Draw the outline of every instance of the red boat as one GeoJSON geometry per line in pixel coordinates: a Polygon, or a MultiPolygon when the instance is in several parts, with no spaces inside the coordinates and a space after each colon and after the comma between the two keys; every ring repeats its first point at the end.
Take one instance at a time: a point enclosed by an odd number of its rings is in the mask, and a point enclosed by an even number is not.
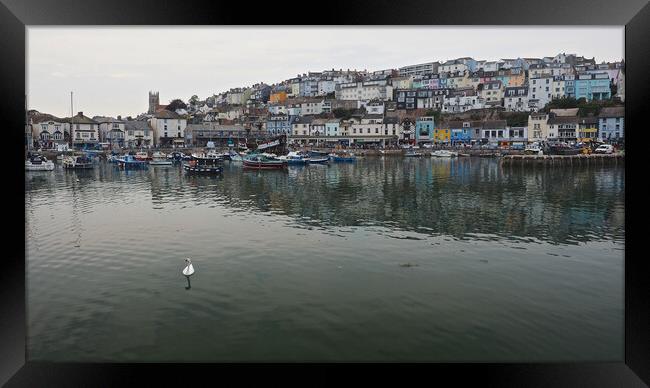
{"type": "Polygon", "coordinates": [[[243,161],[243,167],[248,169],[269,170],[276,170],[287,169],[288,165],[288,162],[284,160],[273,159],[262,155],[256,155],[247,157],[243,161]]]}

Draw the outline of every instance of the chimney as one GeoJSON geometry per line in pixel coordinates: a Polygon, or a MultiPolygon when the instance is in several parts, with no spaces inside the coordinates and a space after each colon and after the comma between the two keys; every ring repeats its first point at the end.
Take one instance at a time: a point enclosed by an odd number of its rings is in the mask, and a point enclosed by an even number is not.
{"type": "Polygon", "coordinates": [[[78,112],[78,116],[83,116],[83,112],[78,112]]]}

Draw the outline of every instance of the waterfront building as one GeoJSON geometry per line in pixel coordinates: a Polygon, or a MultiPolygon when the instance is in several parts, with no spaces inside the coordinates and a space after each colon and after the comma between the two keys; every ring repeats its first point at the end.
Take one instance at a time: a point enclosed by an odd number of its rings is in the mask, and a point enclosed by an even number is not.
{"type": "Polygon", "coordinates": [[[549,136],[548,140],[554,140],[556,139],[563,142],[575,142],[577,138],[578,120],[578,116],[557,116],[552,114],[548,121],[549,131],[549,136]]]}
{"type": "Polygon", "coordinates": [[[621,106],[619,107],[606,107],[602,109],[599,115],[598,134],[598,138],[604,141],[616,141],[624,138],[624,124],[625,108],[621,106]]]}
{"type": "Polygon", "coordinates": [[[421,117],[417,117],[415,124],[415,140],[417,143],[428,142],[430,143],[433,139],[434,132],[435,126],[434,117],[428,116],[421,117]]]}
{"type": "Polygon", "coordinates": [[[483,122],[482,129],[482,140],[491,144],[501,144],[510,142],[510,138],[507,130],[506,129],[507,124],[505,120],[488,120],[483,122]]]}
{"type": "Polygon", "coordinates": [[[461,144],[471,144],[473,137],[474,128],[471,121],[461,121],[455,120],[449,122],[448,126],[450,130],[450,141],[452,145],[461,144]]]}
{"type": "Polygon", "coordinates": [[[328,119],[322,119],[318,118],[320,119],[315,119],[310,123],[309,136],[319,137],[324,136],[326,136],[326,125],[328,121],[328,119]]]}
{"type": "Polygon", "coordinates": [[[527,135],[529,142],[537,142],[546,140],[548,136],[548,123],[549,115],[545,113],[530,113],[528,120],[528,131],[527,135]]]}
{"type": "Polygon", "coordinates": [[[578,74],[575,80],[576,99],[584,98],[588,101],[595,100],[605,100],[611,98],[610,80],[608,74],[604,72],[600,73],[588,74],[578,74]]]}
{"type": "Polygon", "coordinates": [[[125,144],[125,122],[119,117],[116,119],[109,117],[96,116],[92,118],[99,124],[99,133],[100,141],[108,143],[113,147],[123,147],[125,144]]]}
{"type": "Polygon", "coordinates": [[[70,132],[73,140],[73,147],[78,148],[86,148],[95,147],[99,142],[99,124],[95,121],[86,116],[83,115],[83,112],[79,112],[76,116],[66,120],[68,128],[71,126],[70,132]]]}
{"type": "Polygon", "coordinates": [[[155,145],[162,146],[179,146],[185,144],[185,137],[184,132],[187,125],[187,120],[183,117],[174,112],[163,110],[162,111],[156,112],[150,120],[150,124],[153,129],[155,145]]]}
{"type": "Polygon", "coordinates": [[[578,127],[577,142],[589,142],[597,140],[598,134],[598,117],[587,117],[583,118],[579,118],[578,123],[578,127]]]}
{"type": "Polygon", "coordinates": [[[29,132],[29,138],[28,143],[32,146],[35,139],[40,145],[40,147],[46,149],[51,148],[55,148],[60,144],[66,144],[69,140],[69,128],[67,123],[67,119],[58,117],[48,114],[35,111],[28,111],[28,124],[27,132],[29,132]]]}
{"type": "Polygon", "coordinates": [[[433,135],[433,142],[436,144],[449,144],[451,141],[451,132],[450,127],[448,122],[442,121],[439,125],[434,128],[433,135]]]}
{"type": "Polygon", "coordinates": [[[503,105],[506,111],[511,111],[520,112],[529,111],[528,96],[528,87],[506,87],[504,91],[504,96],[503,105]]]}
{"type": "Polygon", "coordinates": [[[267,137],[262,131],[252,130],[252,128],[240,124],[226,125],[222,125],[214,123],[205,123],[201,124],[188,124],[185,131],[185,141],[187,145],[198,147],[206,147],[208,142],[212,142],[219,147],[224,147],[245,142],[250,139],[263,139],[267,137]]]}
{"type": "Polygon", "coordinates": [[[123,140],[122,146],[131,147],[148,147],[154,145],[154,132],[148,121],[142,120],[128,120],[124,121],[123,140]]]}
{"type": "Polygon", "coordinates": [[[429,62],[425,63],[400,67],[399,70],[399,76],[420,76],[426,74],[438,73],[438,68],[440,64],[437,62],[429,62]]]}
{"type": "Polygon", "coordinates": [[[399,139],[403,138],[401,127],[398,116],[388,116],[383,118],[383,128],[385,136],[391,136],[392,138],[390,144],[396,144],[399,139]]]}
{"type": "Polygon", "coordinates": [[[313,120],[314,120],[314,116],[300,116],[295,119],[292,124],[292,136],[310,136],[310,126],[313,120]]]}
{"type": "Polygon", "coordinates": [[[326,121],[325,126],[325,136],[330,137],[335,137],[340,135],[339,128],[341,120],[339,119],[330,119],[326,121]]]}
{"type": "Polygon", "coordinates": [[[279,114],[275,115],[270,115],[267,120],[266,125],[266,130],[269,135],[275,136],[285,134],[290,134],[291,132],[293,122],[297,116],[291,116],[284,114],[279,114]]]}

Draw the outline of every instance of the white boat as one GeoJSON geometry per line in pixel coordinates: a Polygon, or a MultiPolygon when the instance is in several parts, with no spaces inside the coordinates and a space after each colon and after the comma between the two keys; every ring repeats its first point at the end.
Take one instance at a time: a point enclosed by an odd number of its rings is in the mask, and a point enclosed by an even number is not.
{"type": "Polygon", "coordinates": [[[236,152],[231,150],[228,154],[229,157],[231,162],[237,162],[241,163],[243,160],[243,156],[240,154],[236,152]]]}
{"type": "Polygon", "coordinates": [[[67,169],[93,169],[94,167],[92,160],[86,156],[66,156],[63,160],[63,167],[67,169]]]}
{"type": "Polygon", "coordinates": [[[148,162],[151,165],[172,165],[173,161],[167,157],[167,155],[161,152],[154,152],[152,156],[152,160],[148,162]]]}
{"type": "Polygon", "coordinates": [[[28,171],[53,171],[55,166],[53,162],[48,160],[48,159],[41,155],[35,154],[37,155],[32,155],[29,159],[25,161],[25,169],[28,171]]]}
{"type": "Polygon", "coordinates": [[[458,153],[454,151],[444,150],[437,150],[432,152],[431,151],[431,156],[434,157],[457,157],[458,155],[458,153]]]}

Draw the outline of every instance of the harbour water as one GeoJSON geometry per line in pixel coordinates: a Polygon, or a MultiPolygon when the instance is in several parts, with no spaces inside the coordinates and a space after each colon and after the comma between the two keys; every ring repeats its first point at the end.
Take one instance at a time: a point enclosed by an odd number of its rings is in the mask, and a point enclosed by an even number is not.
{"type": "Polygon", "coordinates": [[[54,172],[26,172],[27,356],[29,360],[70,361],[207,361],[617,361],[623,359],[624,267],[624,168],[607,166],[526,169],[501,167],[495,159],[367,158],[352,163],[290,167],[288,171],[246,171],[226,161],[222,177],[187,176],[179,167],[150,167],[146,170],[121,171],[104,161],[91,171],[65,171],[58,164],[54,172]],[[191,258],[196,272],[188,282],[181,273],[186,256],[191,258]]]}

